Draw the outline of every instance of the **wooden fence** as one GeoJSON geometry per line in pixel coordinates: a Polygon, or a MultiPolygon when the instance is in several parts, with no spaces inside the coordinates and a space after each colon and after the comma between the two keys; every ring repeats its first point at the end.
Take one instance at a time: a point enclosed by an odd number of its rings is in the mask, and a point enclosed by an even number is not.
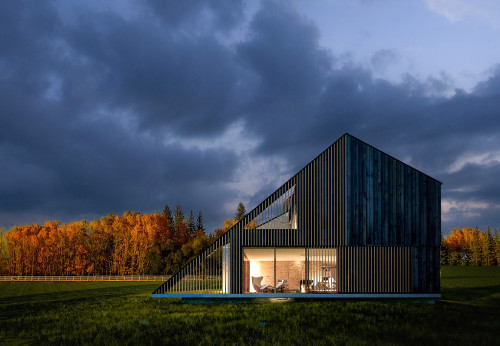
{"type": "Polygon", "coordinates": [[[13,282],[24,282],[28,281],[37,282],[72,282],[95,281],[161,281],[163,282],[169,279],[170,275],[99,275],[94,276],[0,276],[0,282],[4,281],[13,282]]]}

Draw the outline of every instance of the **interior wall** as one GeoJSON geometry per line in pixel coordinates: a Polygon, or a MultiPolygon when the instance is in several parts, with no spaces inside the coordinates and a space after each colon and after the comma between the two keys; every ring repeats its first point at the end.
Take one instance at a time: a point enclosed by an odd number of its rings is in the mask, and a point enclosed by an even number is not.
{"type": "Polygon", "coordinates": [[[286,285],[287,289],[290,290],[296,291],[300,290],[300,280],[302,280],[304,276],[304,263],[297,261],[277,261],[276,266],[276,281],[283,280],[287,280],[286,285]]]}
{"type": "Polygon", "coordinates": [[[252,284],[252,277],[264,276],[261,282],[261,285],[269,285],[274,286],[274,261],[249,261],[249,275],[244,276],[247,278],[250,290],[250,292],[256,292],[252,284]]]}

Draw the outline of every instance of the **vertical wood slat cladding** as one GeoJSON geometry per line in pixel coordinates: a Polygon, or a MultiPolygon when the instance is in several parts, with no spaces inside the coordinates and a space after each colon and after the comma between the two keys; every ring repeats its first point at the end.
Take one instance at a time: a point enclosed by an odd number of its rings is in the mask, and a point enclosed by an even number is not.
{"type": "Polygon", "coordinates": [[[345,181],[346,177],[345,146],[347,135],[345,135],[327,149],[297,174],[297,184],[296,188],[298,204],[299,234],[305,238],[303,243],[295,245],[291,243],[287,246],[299,246],[326,247],[346,245],[346,220],[345,216],[346,204],[346,196],[345,181]]]}
{"type": "Polygon", "coordinates": [[[411,279],[412,270],[411,265],[411,261],[412,251],[411,247],[379,247],[372,246],[368,247],[341,247],[337,248],[338,271],[341,273],[338,281],[339,285],[338,287],[339,293],[408,293],[412,292],[411,279]]]}

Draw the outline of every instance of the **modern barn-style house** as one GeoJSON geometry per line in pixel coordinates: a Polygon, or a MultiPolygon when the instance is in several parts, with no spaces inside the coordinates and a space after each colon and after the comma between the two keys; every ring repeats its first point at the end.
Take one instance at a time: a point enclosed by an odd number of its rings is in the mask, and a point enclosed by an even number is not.
{"type": "Polygon", "coordinates": [[[440,298],[440,270],[441,186],[440,182],[346,133],[307,165],[155,291],[151,297],[220,298],[227,297],[366,298],[440,298]]]}

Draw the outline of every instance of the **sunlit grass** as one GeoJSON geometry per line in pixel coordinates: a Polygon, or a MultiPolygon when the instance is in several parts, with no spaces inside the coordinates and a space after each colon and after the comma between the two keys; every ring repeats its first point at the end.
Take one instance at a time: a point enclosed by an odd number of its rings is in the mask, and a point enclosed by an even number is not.
{"type": "Polygon", "coordinates": [[[444,268],[442,273],[443,299],[435,304],[421,304],[387,301],[336,301],[246,304],[223,304],[191,305],[181,304],[179,299],[151,299],[150,295],[161,283],[128,282],[116,283],[0,283],[0,344],[20,343],[47,344],[249,344],[426,344],[492,345],[498,344],[499,317],[498,288],[499,272],[496,267],[477,272],[470,268],[456,268],[444,268]],[[469,297],[461,292],[476,289],[490,289],[492,294],[469,297]]]}

